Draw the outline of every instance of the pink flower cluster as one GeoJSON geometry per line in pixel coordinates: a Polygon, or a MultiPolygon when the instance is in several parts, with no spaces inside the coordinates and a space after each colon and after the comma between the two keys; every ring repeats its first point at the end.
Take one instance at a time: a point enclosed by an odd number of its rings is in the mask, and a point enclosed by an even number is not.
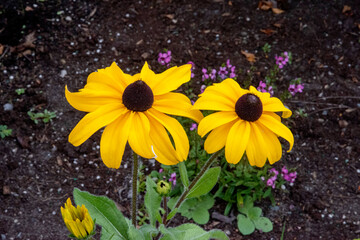
{"type": "Polygon", "coordinates": [[[197,124],[196,123],[192,123],[190,129],[190,131],[193,131],[197,129],[197,124]]]}
{"type": "MultiPolygon", "coordinates": [[[[297,176],[297,172],[289,172],[289,170],[285,167],[287,166],[283,166],[281,171],[281,175],[283,179],[291,184],[294,183],[297,176]]],[[[269,170],[270,175],[273,175],[267,180],[266,185],[273,188],[274,190],[276,182],[276,181],[279,174],[279,170],[278,172],[275,168],[273,168],[269,170]]],[[[262,178],[263,180],[265,179],[263,178],[262,178]]]]}
{"type": "Polygon", "coordinates": [[[258,91],[263,92],[269,92],[272,97],[274,93],[273,87],[272,86],[268,86],[267,88],[267,84],[264,82],[262,81],[261,80],[257,89],[258,91]]]}
{"type": "Polygon", "coordinates": [[[237,76],[236,73],[236,67],[231,65],[230,60],[231,59],[227,59],[226,64],[226,66],[221,66],[218,71],[216,69],[212,69],[208,74],[208,70],[205,68],[202,69],[202,81],[204,81],[208,79],[211,79],[212,81],[216,80],[216,77],[219,76],[222,80],[226,78],[227,77],[234,78],[237,76]]]}
{"type": "Polygon", "coordinates": [[[165,65],[169,66],[169,64],[171,60],[171,52],[169,49],[167,52],[163,53],[160,52],[158,57],[158,61],[161,65],[165,65]]]}
{"type": "Polygon", "coordinates": [[[275,187],[276,180],[279,173],[275,168],[273,168],[268,171],[273,174],[274,174],[273,176],[268,179],[266,184],[274,189],[275,187]]]}
{"type": "Polygon", "coordinates": [[[300,93],[303,92],[304,86],[304,84],[300,84],[302,83],[298,84],[290,84],[288,90],[293,97],[296,93],[300,93]]]}
{"type": "Polygon", "coordinates": [[[285,52],[281,55],[283,56],[277,56],[277,55],[275,56],[276,64],[281,70],[289,61],[289,56],[288,52],[285,52]]]}
{"type": "Polygon", "coordinates": [[[281,173],[282,171],[282,175],[283,179],[287,181],[287,182],[294,183],[297,176],[297,172],[289,172],[287,168],[285,167],[287,166],[283,166],[281,173]]]}

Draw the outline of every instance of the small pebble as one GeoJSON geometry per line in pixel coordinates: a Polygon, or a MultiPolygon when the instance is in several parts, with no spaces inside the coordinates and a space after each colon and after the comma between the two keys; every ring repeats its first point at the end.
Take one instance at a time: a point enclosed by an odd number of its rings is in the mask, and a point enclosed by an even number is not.
{"type": "Polygon", "coordinates": [[[7,103],[3,105],[4,112],[5,111],[12,111],[13,109],[13,104],[9,103],[7,103]]]}
{"type": "Polygon", "coordinates": [[[67,71],[65,70],[61,70],[60,75],[61,78],[63,78],[67,75],[67,71]]]}

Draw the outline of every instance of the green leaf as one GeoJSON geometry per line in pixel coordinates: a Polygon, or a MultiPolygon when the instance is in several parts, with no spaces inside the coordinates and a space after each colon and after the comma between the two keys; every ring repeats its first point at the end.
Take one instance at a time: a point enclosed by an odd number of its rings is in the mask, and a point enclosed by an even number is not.
{"type": "Polygon", "coordinates": [[[145,225],[142,225],[139,229],[142,233],[145,239],[146,240],[152,240],[154,235],[157,235],[159,231],[153,226],[148,224],[143,224],[145,225]]]}
{"type": "Polygon", "coordinates": [[[258,207],[252,207],[254,208],[250,208],[248,211],[247,215],[249,219],[254,220],[259,219],[260,215],[261,217],[262,209],[258,207]]]}
{"type": "Polygon", "coordinates": [[[169,220],[174,217],[178,210],[178,208],[176,208],[172,210],[168,215],[166,220],[169,220]]]}
{"type": "Polygon", "coordinates": [[[243,205],[238,207],[239,211],[244,214],[247,215],[250,208],[251,209],[253,206],[253,201],[251,197],[249,196],[245,196],[243,205]]]}
{"type": "Polygon", "coordinates": [[[114,202],[110,199],[104,196],[96,196],[89,193],[85,191],[81,191],[75,187],[73,193],[75,203],[78,205],[85,205],[89,212],[91,217],[96,220],[96,223],[102,226],[102,228],[106,230],[106,232],[110,234],[114,234],[113,239],[127,239],[128,237],[127,233],[129,226],[123,214],[119,211],[114,202]]]}
{"type": "Polygon", "coordinates": [[[225,233],[221,233],[221,231],[219,230],[214,230],[207,232],[200,227],[194,224],[184,224],[174,228],[167,228],[167,229],[162,225],[160,226],[160,230],[163,234],[162,240],[206,240],[213,239],[228,240],[228,238],[225,233]]]}
{"type": "Polygon", "coordinates": [[[186,198],[191,198],[200,196],[205,194],[209,192],[214,187],[218,180],[221,169],[220,167],[215,167],[207,170],[204,174],[195,185],[189,192],[186,198]]]}
{"type": "Polygon", "coordinates": [[[182,182],[185,187],[186,190],[189,186],[189,181],[188,176],[187,169],[184,162],[180,162],[178,165],[179,167],[180,177],[182,182]]]}
{"type": "Polygon", "coordinates": [[[210,215],[207,209],[201,207],[196,207],[192,213],[192,217],[194,221],[198,224],[205,224],[209,221],[210,217],[210,215]]]}
{"type": "Polygon", "coordinates": [[[268,188],[263,195],[263,198],[269,197],[270,196],[272,192],[271,193],[271,188],[268,188]]]}
{"type": "Polygon", "coordinates": [[[260,230],[264,232],[269,232],[273,230],[273,226],[272,222],[267,218],[265,217],[261,217],[255,220],[254,221],[254,222],[256,229],[260,230]]]}
{"type": "Polygon", "coordinates": [[[254,232],[255,228],[255,226],[253,222],[248,218],[245,216],[241,214],[240,213],[237,217],[238,223],[238,228],[240,232],[244,235],[249,235],[254,232]]]}
{"type": "Polygon", "coordinates": [[[146,179],[146,191],[144,203],[146,208],[149,215],[150,224],[154,227],[156,223],[156,219],[161,203],[161,196],[157,193],[156,188],[156,183],[148,176],[146,179]]]}
{"type": "Polygon", "coordinates": [[[128,234],[129,240],[145,240],[145,238],[142,232],[134,227],[135,226],[131,225],[128,230],[128,234]]]}

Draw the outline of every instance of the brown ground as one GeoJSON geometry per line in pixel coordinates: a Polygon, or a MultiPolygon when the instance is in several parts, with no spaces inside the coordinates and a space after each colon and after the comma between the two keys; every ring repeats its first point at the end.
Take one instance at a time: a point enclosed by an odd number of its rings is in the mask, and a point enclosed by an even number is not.
{"type": "Polygon", "coordinates": [[[285,164],[298,169],[298,178],[288,194],[276,194],[277,206],[262,205],[265,215],[274,222],[274,231],[264,234],[258,232],[243,238],[236,229],[236,221],[231,225],[212,220],[207,227],[214,226],[229,232],[232,239],[279,239],[285,222],[285,239],[352,239],[360,236],[360,120],[359,116],[360,100],[360,30],[360,5],[357,0],[295,1],[281,1],[278,6],[286,11],[280,14],[259,10],[257,1],[244,0],[173,1],[169,0],[139,1],[94,1],[48,0],[14,1],[6,0],[0,2],[0,125],[6,125],[13,130],[13,135],[0,140],[0,187],[0,229],[1,239],[65,239],[67,231],[62,221],[59,209],[75,187],[97,194],[107,195],[118,202],[128,216],[129,210],[128,191],[130,187],[128,173],[132,163],[126,157],[119,170],[109,170],[103,164],[99,156],[99,132],[77,149],[67,142],[67,135],[83,115],[69,106],[64,97],[64,86],[68,85],[72,90],[82,88],[89,73],[110,65],[114,60],[126,72],[133,74],[137,73],[146,59],[155,71],[160,72],[160,66],[157,62],[157,54],[164,48],[171,49],[173,56],[172,63],[179,65],[192,61],[198,66],[193,84],[198,94],[201,67],[218,67],[229,58],[234,65],[246,72],[251,66],[240,50],[252,51],[258,58],[254,65],[259,73],[251,80],[255,86],[266,75],[266,69],[274,65],[274,55],[286,51],[293,52],[293,64],[286,68],[279,82],[279,89],[286,89],[289,80],[300,76],[305,83],[305,91],[286,103],[293,110],[304,108],[308,118],[293,117],[290,125],[295,137],[295,146],[291,153],[285,154],[280,164],[285,164]],[[57,117],[50,123],[35,124],[26,114],[32,107],[41,112],[45,109],[56,112],[57,117]],[[267,42],[273,47],[268,59],[264,57],[261,48],[267,42]],[[2,106],[7,103],[13,104],[13,110],[4,112],[2,106]],[[19,95],[14,91],[19,88],[26,88],[25,94],[19,95]],[[274,33],[267,35],[260,29],[274,29],[274,33]],[[343,12],[345,4],[352,9],[343,12]]]}

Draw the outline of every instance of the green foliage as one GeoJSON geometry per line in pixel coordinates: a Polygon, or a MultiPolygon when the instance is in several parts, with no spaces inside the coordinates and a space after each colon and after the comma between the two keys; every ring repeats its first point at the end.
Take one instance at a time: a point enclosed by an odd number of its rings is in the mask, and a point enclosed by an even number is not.
{"type": "MultiPolygon", "coordinates": [[[[103,196],[96,196],[89,193],[85,191],[81,191],[75,187],[73,193],[73,194],[76,205],[85,205],[93,219],[96,219],[96,223],[102,226],[102,239],[112,236],[111,240],[112,239],[128,239],[128,231],[129,225],[126,219],[116,206],[114,202],[108,198],[103,196]]],[[[109,237],[105,239],[110,239],[109,237]]]]}
{"type": "Polygon", "coordinates": [[[44,123],[47,123],[52,120],[52,119],[56,117],[56,112],[51,112],[46,109],[45,108],[44,112],[34,113],[32,108],[31,110],[27,112],[28,116],[33,120],[35,124],[38,124],[41,119],[44,123]]]}
{"type": "Polygon", "coordinates": [[[160,230],[163,235],[163,237],[159,239],[164,240],[206,240],[211,239],[228,240],[228,238],[225,233],[219,230],[212,230],[208,232],[207,232],[198,226],[194,224],[184,224],[174,228],[165,228],[164,225],[160,225],[160,230]]]}
{"type": "Polygon", "coordinates": [[[266,56],[271,52],[271,45],[267,43],[265,43],[265,44],[262,48],[263,52],[267,55],[266,56]]]}
{"type": "MultiPolygon", "coordinates": [[[[215,201],[213,197],[209,195],[203,195],[203,196],[196,198],[187,199],[180,207],[178,211],[181,215],[189,219],[193,219],[196,223],[201,224],[205,224],[209,221],[210,217],[209,211],[208,210],[213,207],[215,201]]],[[[173,198],[169,200],[168,206],[172,209],[174,206],[178,199],[177,198],[173,198]]]]}
{"type": "Polygon", "coordinates": [[[21,95],[25,93],[25,88],[18,88],[20,89],[16,89],[15,92],[19,95],[21,95]]]}
{"type": "Polygon", "coordinates": [[[157,186],[155,182],[149,177],[147,177],[146,182],[146,190],[145,199],[144,203],[149,216],[151,226],[155,226],[158,216],[160,216],[159,210],[161,203],[161,196],[157,193],[156,188],[157,186]]]}
{"type": "Polygon", "coordinates": [[[8,126],[6,125],[0,125],[0,136],[2,139],[8,136],[11,136],[12,132],[12,129],[8,129],[8,126]]]}
{"type": "Polygon", "coordinates": [[[265,198],[269,198],[274,203],[274,199],[271,190],[264,182],[261,178],[268,175],[268,170],[270,166],[266,164],[263,168],[259,168],[250,166],[246,158],[244,157],[239,164],[235,165],[227,163],[225,159],[222,160],[222,169],[219,180],[218,185],[218,189],[214,196],[222,199],[227,202],[224,214],[228,215],[233,205],[241,205],[246,197],[250,197],[254,201],[259,201],[265,198]]]}
{"type": "Polygon", "coordinates": [[[215,167],[207,170],[204,174],[199,180],[192,188],[189,192],[187,196],[187,198],[191,198],[200,196],[205,194],[211,191],[211,190],[215,185],[218,181],[221,169],[220,167],[215,167]]]}
{"type": "Polygon", "coordinates": [[[262,212],[261,208],[253,206],[253,202],[251,198],[247,197],[244,201],[243,205],[239,206],[239,210],[242,214],[237,215],[238,227],[239,231],[244,235],[249,235],[251,234],[257,229],[263,232],[268,232],[272,231],[273,227],[272,223],[268,218],[264,217],[261,216],[262,212]]]}

